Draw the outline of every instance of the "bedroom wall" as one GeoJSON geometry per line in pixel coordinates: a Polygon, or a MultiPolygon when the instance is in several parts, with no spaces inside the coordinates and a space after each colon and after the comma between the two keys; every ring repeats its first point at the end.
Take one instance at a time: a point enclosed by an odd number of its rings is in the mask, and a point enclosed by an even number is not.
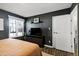
{"type": "Polygon", "coordinates": [[[4,20],[4,30],[2,31],[0,31],[0,39],[4,39],[9,37],[9,24],[8,15],[10,15],[18,17],[25,19],[24,17],[14,14],[4,10],[0,9],[0,18],[3,18],[4,20]]]}
{"type": "Polygon", "coordinates": [[[62,15],[67,14],[71,13],[70,12],[70,8],[66,9],[65,9],[53,12],[48,13],[35,16],[26,18],[15,14],[9,12],[4,10],[0,9],[0,17],[3,18],[4,18],[4,31],[0,31],[0,39],[7,38],[9,37],[9,24],[8,15],[10,15],[18,17],[25,19],[27,19],[27,21],[25,25],[26,29],[25,27],[25,33],[27,30],[27,34],[29,34],[29,29],[32,27],[37,28],[35,27],[39,27],[42,28],[43,34],[45,37],[45,43],[48,45],[52,45],[52,16],[62,15]],[[35,24],[31,24],[31,20],[32,21],[34,17],[39,17],[40,19],[43,23],[35,24]],[[49,27],[50,29],[51,30],[48,29],[49,27]],[[30,26],[31,26],[31,27],[30,28],[30,26]]]}
{"type": "Polygon", "coordinates": [[[29,33],[30,28],[38,28],[38,27],[42,29],[43,33],[43,34],[45,37],[45,43],[46,45],[50,45],[51,47],[52,43],[52,16],[64,15],[65,14],[70,14],[70,8],[65,9],[61,10],[60,10],[53,12],[48,13],[35,16],[29,17],[27,18],[26,27],[26,31],[28,35],[29,33]],[[35,17],[39,17],[40,19],[43,23],[33,24],[31,22],[35,17]],[[49,29],[50,27],[50,31],[49,29]]]}

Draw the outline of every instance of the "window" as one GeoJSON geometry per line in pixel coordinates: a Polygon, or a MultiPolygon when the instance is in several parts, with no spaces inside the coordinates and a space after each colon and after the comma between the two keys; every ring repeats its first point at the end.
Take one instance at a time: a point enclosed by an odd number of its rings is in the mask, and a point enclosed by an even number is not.
{"type": "Polygon", "coordinates": [[[18,18],[13,16],[9,16],[9,37],[16,37],[23,36],[24,32],[24,19],[18,18]]]}

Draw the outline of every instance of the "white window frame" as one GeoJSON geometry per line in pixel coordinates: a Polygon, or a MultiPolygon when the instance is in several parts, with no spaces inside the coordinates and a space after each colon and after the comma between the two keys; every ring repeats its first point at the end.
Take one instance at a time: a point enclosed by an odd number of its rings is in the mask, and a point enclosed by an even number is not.
{"type": "MultiPolygon", "coordinates": [[[[15,28],[16,32],[15,34],[14,32],[15,36],[11,36],[10,29],[10,24],[9,27],[9,38],[15,37],[19,37],[24,35],[24,19],[12,16],[8,15],[9,19],[9,25],[10,23],[11,18],[12,19],[16,21],[15,24],[16,25],[15,28]],[[22,21],[23,22],[23,26],[21,27],[23,27],[22,31],[22,35],[18,35],[19,31],[18,33],[18,25],[17,27],[18,24],[18,20],[19,22],[22,21]]],[[[13,34],[13,33],[12,32],[12,34],[13,34]]]]}

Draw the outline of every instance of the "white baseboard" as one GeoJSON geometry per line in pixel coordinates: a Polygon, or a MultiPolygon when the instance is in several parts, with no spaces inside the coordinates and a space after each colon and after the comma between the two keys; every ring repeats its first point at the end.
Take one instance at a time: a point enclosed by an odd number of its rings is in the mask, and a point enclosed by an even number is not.
{"type": "Polygon", "coordinates": [[[44,44],[45,47],[54,48],[53,46],[45,45],[44,44]]]}

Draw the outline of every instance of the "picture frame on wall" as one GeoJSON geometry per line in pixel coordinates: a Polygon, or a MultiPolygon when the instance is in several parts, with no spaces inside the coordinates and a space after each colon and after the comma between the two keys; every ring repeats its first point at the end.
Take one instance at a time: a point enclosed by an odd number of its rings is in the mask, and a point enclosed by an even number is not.
{"type": "Polygon", "coordinates": [[[40,21],[40,19],[38,18],[34,18],[33,23],[39,23],[40,21]]]}
{"type": "Polygon", "coordinates": [[[2,18],[0,18],[0,31],[3,31],[4,29],[4,19],[2,18]]]}

